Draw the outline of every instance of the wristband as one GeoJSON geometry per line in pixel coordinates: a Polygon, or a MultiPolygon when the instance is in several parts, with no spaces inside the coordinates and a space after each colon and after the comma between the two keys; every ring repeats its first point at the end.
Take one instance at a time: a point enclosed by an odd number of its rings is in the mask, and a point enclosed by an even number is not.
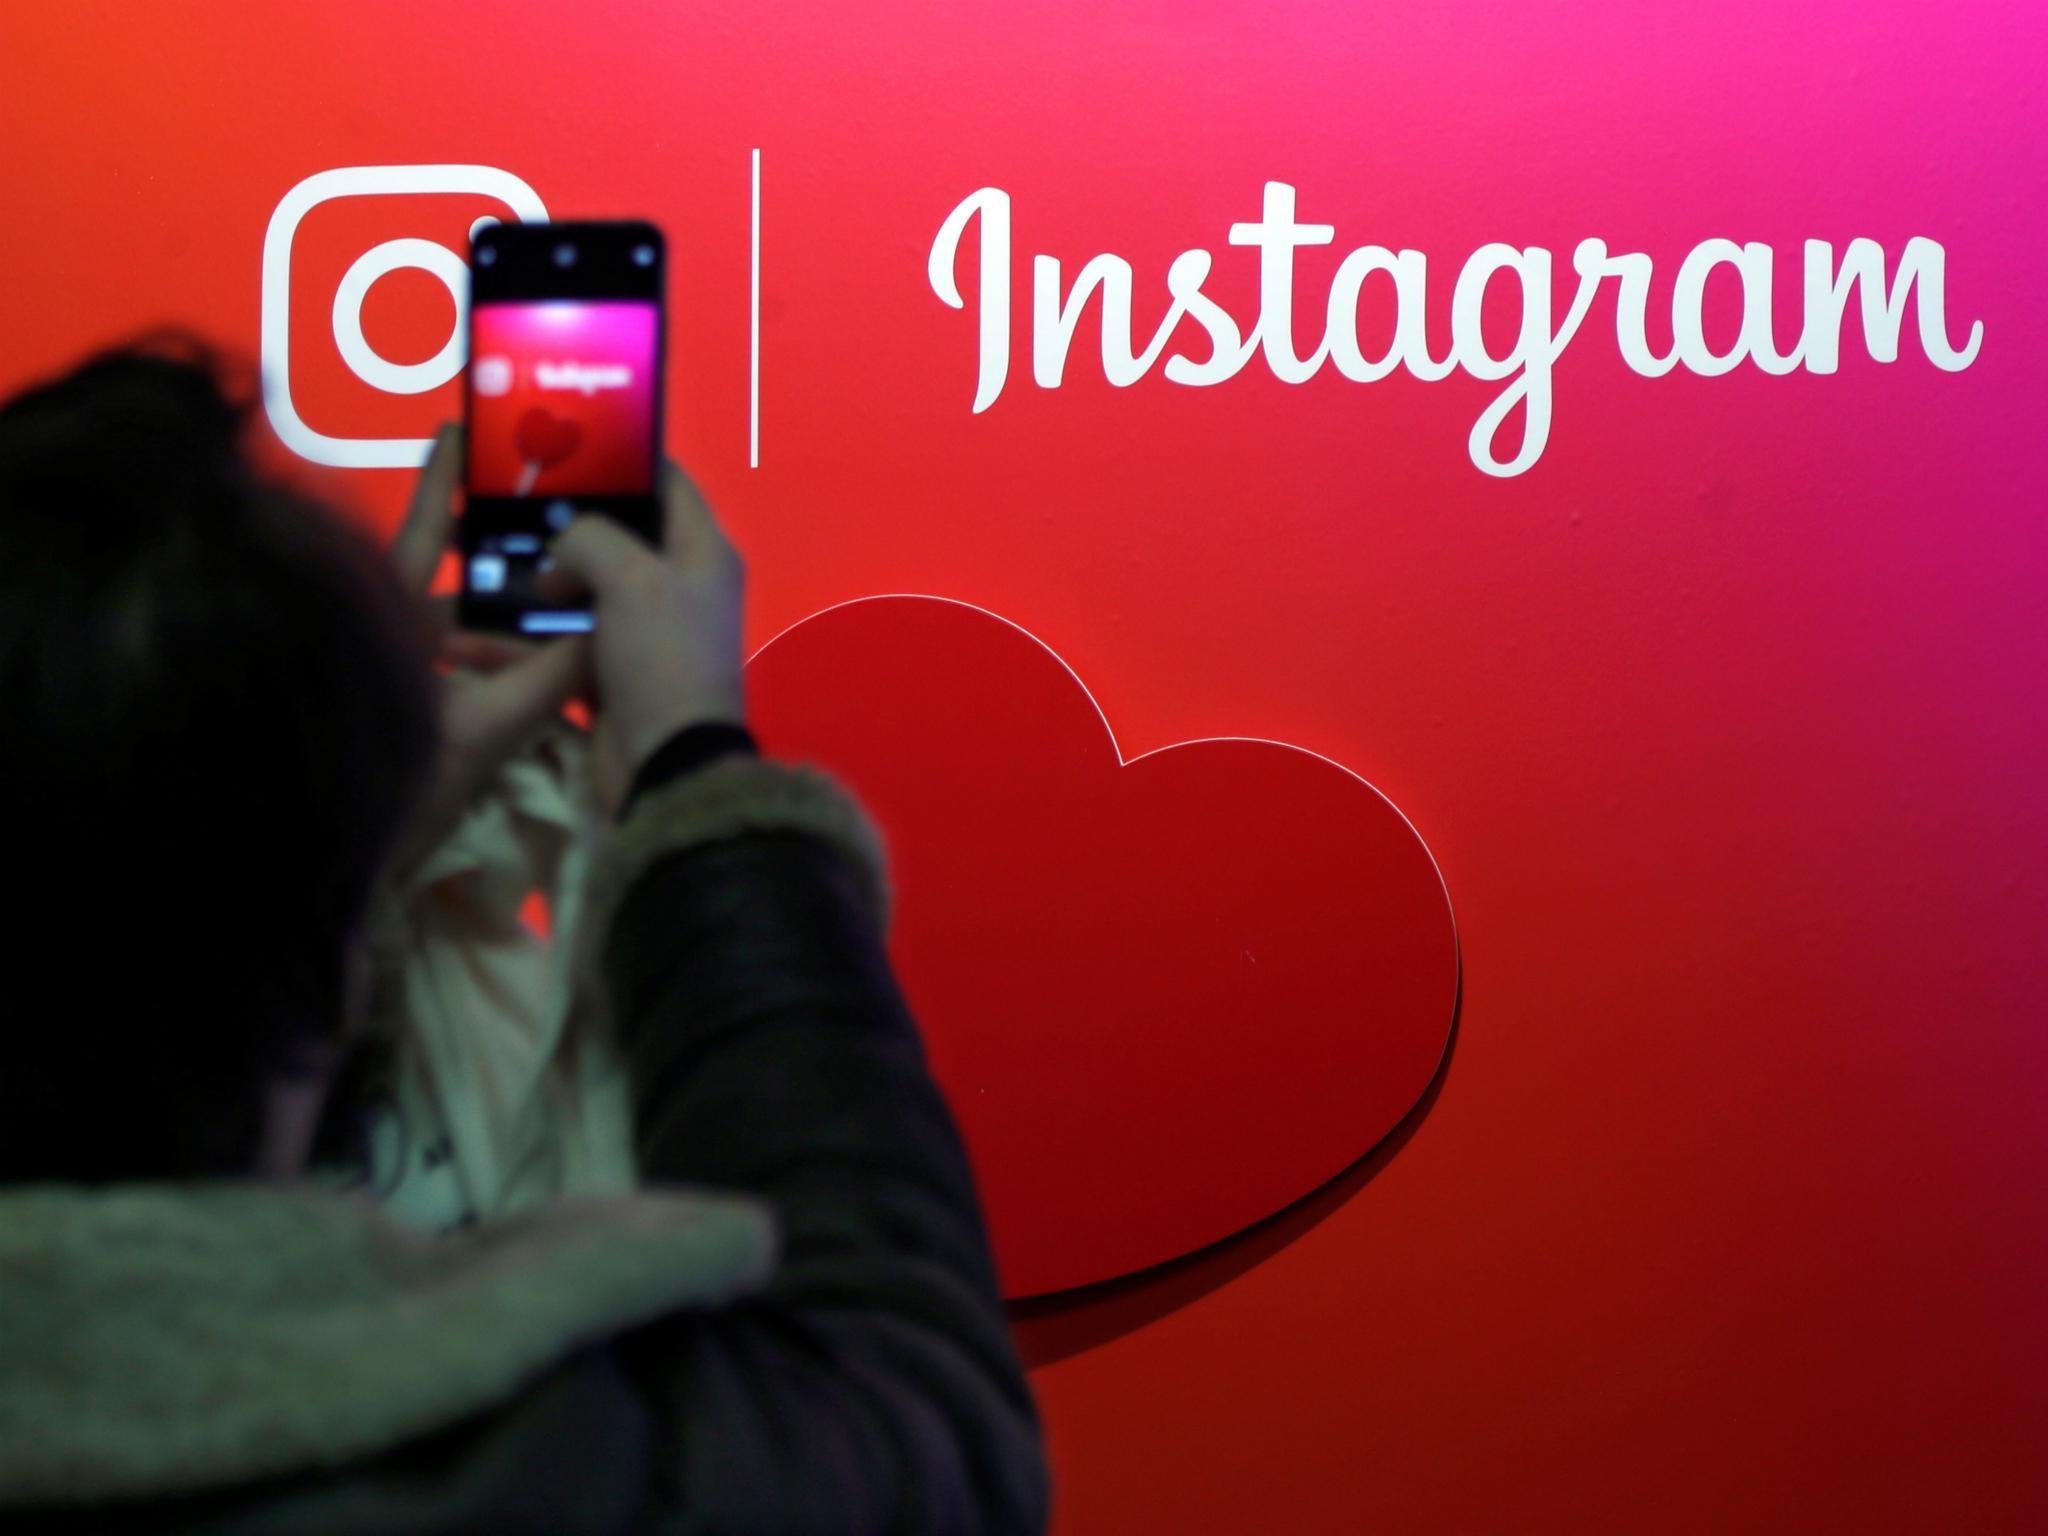
{"type": "Polygon", "coordinates": [[[717,759],[732,754],[758,755],[758,744],[746,727],[730,721],[700,721],[681,728],[648,756],[637,771],[618,814],[622,821],[643,794],[717,759]]]}

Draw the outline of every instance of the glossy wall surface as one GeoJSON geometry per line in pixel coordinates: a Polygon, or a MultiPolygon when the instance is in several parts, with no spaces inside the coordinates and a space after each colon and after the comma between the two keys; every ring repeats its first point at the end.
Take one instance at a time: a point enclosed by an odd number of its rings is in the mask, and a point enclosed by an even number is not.
{"type": "Polygon", "coordinates": [[[2036,5],[1157,4],[1144,6],[73,3],[6,10],[0,385],[11,387],[154,320],[186,320],[269,362],[277,451],[389,529],[416,440],[459,407],[444,260],[347,274],[384,241],[459,245],[475,217],[648,215],[670,236],[668,442],[702,482],[750,562],[750,642],[770,741],[858,755],[901,830],[906,983],[928,1017],[988,1187],[1056,1462],[1059,1533],[2029,1531],[2047,1526],[2048,806],[2048,499],[2042,492],[2047,23],[2036,5]],[[973,1040],[1000,1018],[1007,1048],[1043,1018],[1045,1052],[974,1057],[1002,1112],[962,1103],[973,1040]],[[872,754],[882,719],[900,723],[945,785],[872,754]],[[990,868],[942,857],[974,823],[990,868]]]}

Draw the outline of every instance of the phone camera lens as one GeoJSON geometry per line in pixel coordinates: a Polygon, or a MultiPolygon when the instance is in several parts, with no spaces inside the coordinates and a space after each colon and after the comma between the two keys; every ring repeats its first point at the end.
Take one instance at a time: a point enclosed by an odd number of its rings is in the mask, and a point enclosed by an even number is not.
{"type": "Polygon", "coordinates": [[[632,254],[632,258],[635,264],[641,267],[650,267],[654,264],[656,253],[652,245],[643,243],[634,247],[632,254]]]}
{"type": "Polygon", "coordinates": [[[479,266],[489,266],[494,264],[498,254],[493,246],[481,246],[476,250],[475,259],[479,266]]]}
{"type": "Polygon", "coordinates": [[[554,263],[559,267],[566,268],[575,264],[577,256],[576,248],[572,244],[564,243],[555,247],[553,254],[554,263]]]}

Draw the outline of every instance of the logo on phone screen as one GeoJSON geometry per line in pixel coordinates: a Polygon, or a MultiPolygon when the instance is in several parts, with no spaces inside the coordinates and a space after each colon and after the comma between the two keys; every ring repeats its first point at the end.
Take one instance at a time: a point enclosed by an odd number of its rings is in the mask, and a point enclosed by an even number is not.
{"type": "Polygon", "coordinates": [[[498,397],[510,392],[515,380],[515,370],[512,360],[502,355],[493,354],[478,357],[472,365],[472,390],[479,397],[498,397]]]}
{"type": "Polygon", "coordinates": [[[265,411],[283,443],[307,460],[341,467],[408,467],[424,462],[433,423],[461,415],[458,380],[467,357],[468,241],[472,229],[484,221],[547,222],[548,212],[533,188],[513,173],[487,165],[345,166],[300,181],[279,201],[266,230],[262,262],[261,354],[265,411]]]}
{"type": "Polygon", "coordinates": [[[660,327],[657,305],[640,300],[547,300],[479,304],[473,317],[476,350],[469,441],[469,490],[475,495],[515,497],[644,493],[652,489],[655,382],[660,327]]]}

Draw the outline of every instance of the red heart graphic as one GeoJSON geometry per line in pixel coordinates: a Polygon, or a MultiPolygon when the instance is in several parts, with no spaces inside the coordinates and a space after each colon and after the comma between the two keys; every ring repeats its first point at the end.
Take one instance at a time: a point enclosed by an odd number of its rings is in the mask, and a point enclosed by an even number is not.
{"type": "Polygon", "coordinates": [[[1402,814],[1367,782],[1322,756],[1278,743],[1233,738],[1182,743],[1124,763],[1095,701],[1058,656],[1018,626],[970,605],[929,597],[876,597],[837,606],[794,625],[754,656],[747,677],[756,730],[769,750],[831,768],[866,802],[886,832],[898,898],[890,949],[972,1156],[1008,1297],[1044,1294],[1133,1272],[1206,1246],[1292,1203],[1352,1164],[1391,1131],[1427,1088],[1446,1048],[1458,986],[1457,942],[1446,890],[1430,853],[1402,814]]]}
{"type": "Polygon", "coordinates": [[[557,417],[543,407],[534,406],[525,411],[517,421],[515,443],[521,459],[543,469],[559,465],[574,454],[581,442],[581,430],[578,422],[557,417]]]}

